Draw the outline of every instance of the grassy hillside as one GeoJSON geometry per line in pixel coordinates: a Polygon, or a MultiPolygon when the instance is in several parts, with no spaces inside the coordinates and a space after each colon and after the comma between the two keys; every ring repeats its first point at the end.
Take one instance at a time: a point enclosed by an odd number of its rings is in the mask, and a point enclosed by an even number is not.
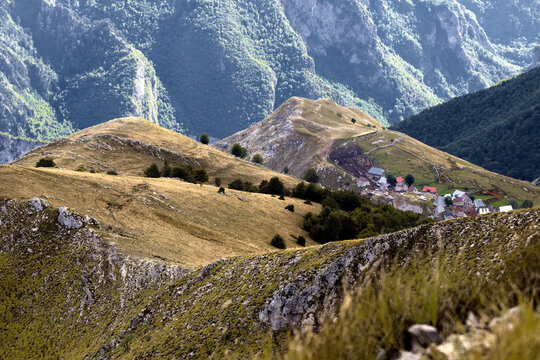
{"type": "Polygon", "coordinates": [[[502,82],[488,89],[469,95],[457,98],[412,117],[393,127],[398,131],[404,132],[432,146],[468,160],[489,170],[520,179],[531,181],[540,175],[540,150],[538,141],[540,131],[540,67],[526,73],[502,82]]]}
{"type": "Polygon", "coordinates": [[[224,257],[261,253],[273,250],[269,240],[276,234],[282,234],[288,248],[298,247],[295,237],[302,235],[308,239],[307,244],[315,244],[301,227],[304,215],[309,211],[318,212],[320,205],[305,205],[302,200],[287,198],[285,202],[269,195],[244,193],[227,189],[225,196],[219,194],[215,186],[201,186],[172,179],[155,179],[94,174],[63,170],[45,170],[26,168],[18,166],[1,166],[0,171],[0,197],[19,199],[42,198],[57,207],[66,206],[80,213],[89,215],[97,219],[107,234],[106,239],[115,243],[123,253],[155,259],[160,259],[192,268],[204,265],[224,257]],[[289,203],[295,206],[294,214],[284,209],[289,203]],[[248,201],[238,200],[237,194],[248,201]]]}
{"type": "MultiPolygon", "coordinates": [[[[528,300],[538,267],[538,209],[437,223],[365,240],[329,244],[325,246],[224,259],[189,273],[173,267],[166,268],[151,260],[125,257],[99,238],[109,230],[86,224],[79,229],[68,229],[58,224],[58,210],[51,207],[40,211],[28,203],[2,200],[0,216],[0,266],[4,275],[1,279],[0,351],[3,357],[65,357],[114,358],[161,357],[221,358],[228,352],[246,359],[265,352],[278,354],[286,350],[288,333],[295,329],[323,329],[339,310],[346,292],[369,288],[369,284],[383,273],[401,277],[404,291],[406,284],[433,284],[433,253],[446,261],[435,267],[447,280],[436,295],[426,292],[407,305],[416,312],[385,335],[397,342],[373,343],[362,349],[367,357],[381,347],[388,350],[399,348],[404,335],[402,326],[410,321],[429,321],[445,334],[454,330],[445,314],[462,321],[468,312],[489,310],[498,291],[517,285],[528,300]],[[492,302],[475,301],[483,294],[492,302]]],[[[394,309],[382,306],[365,319],[394,320],[394,309]]],[[[394,288],[380,295],[385,299],[411,299],[394,288]]],[[[515,299],[505,298],[504,305],[511,306],[517,303],[515,299]]],[[[343,343],[342,352],[352,348],[350,343],[343,343]]],[[[355,334],[363,329],[346,326],[355,334]]],[[[369,291],[359,298],[369,300],[369,291]]],[[[319,345],[321,357],[326,353],[319,345]]]]}
{"type": "Polygon", "coordinates": [[[268,180],[274,176],[279,176],[286,186],[290,188],[297,184],[298,180],[286,175],[281,175],[262,167],[237,158],[229,154],[197,142],[181,134],[171,131],[139,118],[125,118],[114,120],[83,130],[64,139],[60,139],[27,154],[14,163],[21,166],[34,167],[39,159],[43,157],[52,158],[59,168],[70,170],[82,169],[87,172],[92,171],[103,173],[114,169],[119,175],[132,176],[144,176],[144,171],[150,164],[155,163],[161,168],[166,161],[170,166],[187,164],[206,169],[210,177],[210,183],[214,183],[215,178],[219,177],[225,185],[236,179],[246,180],[258,185],[263,180],[268,180]]]}
{"type": "Polygon", "coordinates": [[[441,194],[456,189],[467,190],[491,204],[502,205],[513,199],[521,202],[528,199],[540,205],[540,190],[529,183],[493,173],[462,159],[429,146],[400,132],[384,129],[370,117],[357,109],[342,107],[328,100],[321,99],[316,101],[299,98],[292,98],[284,104],[265,120],[215,144],[217,148],[225,149],[237,142],[246,147],[250,156],[259,153],[264,157],[264,165],[276,171],[282,171],[286,166],[292,175],[302,178],[309,167],[315,168],[321,179],[321,183],[326,186],[356,189],[354,178],[365,175],[371,166],[376,165],[397,176],[414,175],[416,187],[428,185],[437,187],[441,194]],[[502,199],[486,194],[484,189],[496,194],[502,199]],[[357,119],[353,125],[352,118],[357,119]]]}
{"type": "Polygon", "coordinates": [[[258,154],[262,155],[264,160],[263,165],[278,172],[283,172],[286,167],[289,173],[301,178],[310,167],[317,166],[328,171],[322,183],[327,186],[334,186],[339,183],[339,177],[344,174],[332,164],[327,159],[335,143],[344,139],[349,139],[375,132],[382,127],[375,119],[355,108],[348,108],[342,107],[327,99],[312,100],[294,97],[288,100],[264,120],[248,128],[218,142],[214,146],[224,151],[229,148],[235,143],[239,143],[248,150],[248,157],[258,154]],[[357,123],[352,123],[353,117],[357,123]]]}

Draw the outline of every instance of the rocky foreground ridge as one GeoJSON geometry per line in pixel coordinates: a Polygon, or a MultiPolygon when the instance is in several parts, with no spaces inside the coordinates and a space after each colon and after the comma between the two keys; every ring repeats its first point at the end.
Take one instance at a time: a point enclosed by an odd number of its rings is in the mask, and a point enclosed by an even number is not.
{"type": "Polygon", "coordinates": [[[192,272],[154,261],[124,256],[116,251],[115,246],[102,240],[103,229],[91,217],[78,215],[65,208],[55,209],[38,199],[22,202],[0,199],[0,238],[1,304],[4,310],[0,320],[1,337],[0,357],[34,357],[44,353],[64,357],[108,358],[129,357],[208,358],[230,350],[246,358],[266,348],[282,348],[289,330],[310,328],[317,330],[324,321],[334,317],[343,298],[344,291],[353,289],[388,264],[402,264],[414,254],[439,250],[447,256],[465,250],[471,262],[465,264],[471,273],[497,282],[506,275],[500,259],[523,247],[532,246],[540,241],[539,209],[437,223],[365,240],[335,243],[303,250],[275,252],[260,256],[224,259],[192,272]]]}

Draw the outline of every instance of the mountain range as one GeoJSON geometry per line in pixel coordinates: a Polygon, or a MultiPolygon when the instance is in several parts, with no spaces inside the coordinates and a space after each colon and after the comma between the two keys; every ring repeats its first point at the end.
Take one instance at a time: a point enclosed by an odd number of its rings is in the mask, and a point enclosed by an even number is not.
{"type": "MultiPolygon", "coordinates": [[[[140,118],[124,118],[107,121],[36,148],[11,164],[0,168],[0,358],[29,358],[46,357],[102,359],[131,358],[297,358],[370,358],[384,351],[386,360],[410,350],[408,325],[429,323],[441,339],[437,350],[454,357],[461,351],[450,346],[478,333],[467,324],[478,316],[479,324],[506,321],[506,308],[519,305],[510,313],[524,314],[502,329],[485,325],[481,333],[505,343],[519,335],[520,342],[504,345],[504,350],[530,359],[537,345],[538,311],[533,308],[539,263],[538,208],[436,222],[420,214],[398,211],[387,203],[377,205],[353,192],[334,192],[312,185],[308,187],[293,175],[312,165],[325,185],[348,189],[342,179],[362,175],[367,165],[381,165],[390,172],[413,172],[420,182],[431,181],[442,190],[468,185],[470,192],[495,188],[509,199],[528,199],[538,204],[538,189],[528,183],[497,175],[383,126],[359,109],[342,107],[330,100],[290,99],[262,122],[215,145],[222,146],[232,139],[245,140],[248,155],[263,153],[263,165],[241,159],[140,118]],[[208,177],[198,184],[165,175],[167,166],[206,170],[208,177]],[[343,242],[336,242],[336,227],[363,230],[382,225],[382,235],[369,238],[355,231],[343,242]],[[284,197],[262,192],[264,182],[282,182],[284,197]],[[301,186],[328,198],[310,201],[296,195],[301,186]],[[261,185],[250,192],[232,189],[235,180],[261,185]],[[272,167],[290,166],[289,176],[264,167],[272,167]],[[278,250],[272,240],[279,234],[286,250],[278,250]],[[360,311],[358,322],[346,309],[360,311]],[[35,167],[48,159],[53,168],[35,167]],[[158,175],[149,173],[153,163],[160,169],[158,175]],[[314,226],[323,237],[311,238],[314,226]],[[368,164],[355,164],[359,154],[368,164]],[[218,179],[229,188],[218,189],[218,179]]],[[[499,344],[487,342],[466,351],[500,353],[499,344]]],[[[415,352],[434,351],[424,345],[415,352]]]]}
{"type": "Polygon", "coordinates": [[[47,141],[114,118],[129,116],[143,117],[170,129],[190,134],[205,132],[216,138],[224,137],[263,119],[291,96],[314,98],[325,97],[347,106],[357,106],[383,124],[394,123],[449,98],[482,89],[527,67],[533,62],[534,43],[538,41],[538,8],[528,1],[482,0],[375,1],[281,0],[264,1],[128,0],[117,2],[106,0],[5,0],[0,5],[0,99],[3,105],[0,114],[0,131],[13,136],[47,141]]]}

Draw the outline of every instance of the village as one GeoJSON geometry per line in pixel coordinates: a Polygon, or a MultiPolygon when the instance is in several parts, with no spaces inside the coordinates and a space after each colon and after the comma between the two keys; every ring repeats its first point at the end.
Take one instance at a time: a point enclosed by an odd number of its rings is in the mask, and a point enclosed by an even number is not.
{"type": "MultiPolygon", "coordinates": [[[[477,199],[466,190],[457,190],[444,194],[439,194],[437,188],[433,186],[422,186],[418,189],[414,184],[414,177],[409,174],[404,177],[400,176],[396,177],[386,174],[384,169],[373,166],[369,170],[366,177],[360,177],[356,179],[356,185],[363,189],[360,193],[377,203],[388,203],[397,209],[403,211],[409,211],[426,215],[439,220],[448,220],[463,217],[481,215],[497,212],[508,212],[514,210],[512,205],[496,207],[486,205],[482,199],[477,199]]],[[[497,198],[496,194],[491,194],[497,198]]]]}

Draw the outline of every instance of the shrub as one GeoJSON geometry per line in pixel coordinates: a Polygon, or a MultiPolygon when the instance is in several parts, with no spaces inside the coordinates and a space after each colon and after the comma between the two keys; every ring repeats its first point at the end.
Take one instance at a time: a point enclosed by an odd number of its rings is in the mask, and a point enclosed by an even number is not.
{"type": "Polygon", "coordinates": [[[334,210],[335,209],[339,209],[340,205],[339,204],[334,198],[329,196],[330,197],[326,197],[321,204],[323,207],[327,207],[334,210]]]}
{"type": "Polygon", "coordinates": [[[284,208],[287,210],[291,212],[294,212],[295,210],[294,205],[292,204],[288,205],[284,208]]]}
{"type": "Polygon", "coordinates": [[[284,175],[285,174],[288,174],[289,170],[288,166],[285,166],[283,170],[284,175]]]}
{"type": "Polygon", "coordinates": [[[178,178],[188,182],[195,182],[193,175],[193,169],[189,166],[176,166],[172,168],[171,175],[174,178],[178,178]]]}
{"type": "Polygon", "coordinates": [[[297,244],[301,246],[305,246],[306,244],[306,239],[302,236],[298,236],[297,240],[297,244]]]}
{"type": "Polygon", "coordinates": [[[267,181],[262,181],[259,187],[259,192],[268,194],[279,195],[284,195],[285,193],[285,188],[283,183],[278,177],[274,177],[267,181]]]}
{"type": "Polygon", "coordinates": [[[209,135],[205,133],[203,133],[202,135],[201,133],[200,139],[199,139],[201,143],[205,144],[205,145],[209,144],[210,140],[209,135]]]}
{"type": "Polygon", "coordinates": [[[252,158],[252,162],[255,163],[259,164],[263,164],[264,160],[262,156],[259,154],[255,154],[252,158]]]}
{"type": "Polygon", "coordinates": [[[279,249],[285,249],[286,247],[285,241],[284,240],[282,236],[278,234],[276,234],[272,239],[270,243],[270,245],[271,245],[279,249]]]}
{"type": "Polygon", "coordinates": [[[106,172],[108,173],[106,174],[111,175],[118,175],[118,173],[114,170],[110,170],[106,172]]]}
{"type": "Polygon", "coordinates": [[[219,194],[225,194],[225,188],[221,187],[220,187],[218,191],[219,194]]]}
{"type": "Polygon", "coordinates": [[[445,203],[447,206],[451,206],[453,205],[453,201],[452,198],[448,197],[445,197],[444,199],[445,203]]]}
{"type": "Polygon", "coordinates": [[[236,143],[232,146],[231,150],[231,154],[237,157],[242,158],[246,157],[247,155],[247,150],[239,144],[237,143],[236,143]]]}
{"type": "Polygon", "coordinates": [[[220,187],[222,182],[221,179],[216,177],[214,181],[215,186],[220,187]]]}
{"type": "Polygon", "coordinates": [[[304,180],[314,184],[319,182],[320,179],[315,170],[316,169],[311,168],[309,169],[308,169],[304,176],[304,180]]]}
{"type": "Polygon", "coordinates": [[[161,173],[158,167],[155,163],[151,164],[144,172],[146,176],[146,177],[153,178],[159,178],[161,175],[161,173]]]}
{"type": "Polygon", "coordinates": [[[282,195],[277,199],[281,200],[285,200],[285,197],[282,195]]]}
{"type": "MultiPolygon", "coordinates": [[[[413,175],[411,174],[407,174],[405,178],[405,180],[409,187],[413,185],[415,181],[415,179],[413,175]]],[[[466,188],[465,190],[467,191],[468,189],[466,188]]]]}
{"type": "Polygon", "coordinates": [[[207,170],[200,168],[202,169],[196,169],[193,173],[193,177],[196,182],[203,183],[207,182],[209,179],[209,177],[206,171],[207,170]]]}
{"type": "Polygon", "coordinates": [[[75,170],[75,171],[79,172],[83,172],[86,171],[82,168],[80,167],[75,170]]]}
{"type": "Polygon", "coordinates": [[[51,168],[56,166],[56,165],[53,159],[47,158],[42,158],[36,163],[36,167],[42,167],[51,168]]]}
{"type": "Polygon", "coordinates": [[[237,179],[228,184],[228,188],[235,190],[250,192],[257,192],[257,189],[252,183],[238,179],[237,179]]]}
{"type": "Polygon", "coordinates": [[[387,180],[388,184],[392,185],[390,186],[395,186],[397,183],[396,177],[394,175],[390,174],[387,175],[387,180]]]}
{"type": "Polygon", "coordinates": [[[167,164],[169,163],[165,163],[164,167],[162,171],[162,177],[171,177],[172,173],[172,168],[167,164]]]}
{"type": "Polygon", "coordinates": [[[356,119],[354,118],[352,118],[351,121],[354,125],[356,123],[356,119]]]}
{"type": "Polygon", "coordinates": [[[522,204],[521,208],[532,208],[534,204],[533,203],[531,200],[525,200],[522,204]]]}
{"type": "Polygon", "coordinates": [[[312,202],[310,200],[306,200],[305,199],[304,204],[308,205],[312,205],[312,202]]]}

